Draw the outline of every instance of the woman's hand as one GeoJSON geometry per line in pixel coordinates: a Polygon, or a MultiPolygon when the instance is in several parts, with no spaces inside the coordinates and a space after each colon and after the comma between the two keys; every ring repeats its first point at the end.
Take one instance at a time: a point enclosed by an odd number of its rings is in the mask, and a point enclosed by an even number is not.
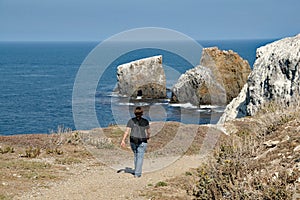
{"type": "Polygon", "coordinates": [[[120,146],[121,144],[121,147],[125,148],[126,146],[126,144],[124,140],[122,140],[120,146]]]}
{"type": "Polygon", "coordinates": [[[120,146],[121,144],[121,147],[125,148],[126,146],[126,145],[125,141],[130,132],[130,129],[131,128],[127,127],[122,140],[120,146]]]}

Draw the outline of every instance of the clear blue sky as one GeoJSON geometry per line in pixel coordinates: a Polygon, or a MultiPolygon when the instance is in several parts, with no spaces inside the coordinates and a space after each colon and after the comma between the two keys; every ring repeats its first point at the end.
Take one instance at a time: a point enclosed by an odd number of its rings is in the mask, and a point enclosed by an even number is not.
{"type": "Polygon", "coordinates": [[[180,0],[108,0],[104,1],[100,0],[0,0],[0,41],[100,41],[120,32],[133,28],[146,27],[160,27],[173,29],[181,32],[197,40],[235,39],[268,38],[280,38],[288,36],[292,36],[300,32],[300,0],[180,0]]]}

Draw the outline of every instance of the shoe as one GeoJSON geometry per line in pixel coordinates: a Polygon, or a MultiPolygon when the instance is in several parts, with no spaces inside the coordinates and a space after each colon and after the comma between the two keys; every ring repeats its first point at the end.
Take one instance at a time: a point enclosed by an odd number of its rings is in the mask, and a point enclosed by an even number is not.
{"type": "Polygon", "coordinates": [[[134,178],[140,178],[142,176],[140,175],[134,175],[134,178]]]}

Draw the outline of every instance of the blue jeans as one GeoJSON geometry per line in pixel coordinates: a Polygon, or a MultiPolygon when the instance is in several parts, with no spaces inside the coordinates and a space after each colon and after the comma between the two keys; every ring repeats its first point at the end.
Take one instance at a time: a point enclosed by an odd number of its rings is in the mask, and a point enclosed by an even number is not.
{"type": "Polygon", "coordinates": [[[142,168],[144,156],[144,154],[147,148],[147,143],[143,142],[139,144],[131,143],[130,143],[132,151],[133,151],[134,155],[134,165],[135,169],[134,171],[134,175],[140,177],[142,173],[142,168]]]}

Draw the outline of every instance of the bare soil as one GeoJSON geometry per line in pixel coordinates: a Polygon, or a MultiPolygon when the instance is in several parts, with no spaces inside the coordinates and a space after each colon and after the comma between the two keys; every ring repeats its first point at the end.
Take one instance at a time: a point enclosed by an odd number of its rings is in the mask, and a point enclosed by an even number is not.
{"type": "Polygon", "coordinates": [[[141,178],[134,178],[132,174],[123,172],[117,173],[118,169],[132,168],[133,156],[129,147],[124,149],[120,148],[120,143],[124,127],[112,126],[102,129],[96,129],[88,131],[62,132],[51,134],[36,134],[8,136],[0,136],[0,200],[7,199],[145,199],[159,200],[180,199],[225,199],[300,199],[300,120],[299,109],[281,110],[267,108],[255,117],[248,117],[231,121],[225,124],[226,135],[214,126],[185,125],[177,122],[154,122],[151,126],[153,136],[149,142],[144,165],[144,172],[141,178]]]}
{"type": "MultiPolygon", "coordinates": [[[[222,133],[216,129],[206,126],[190,125],[186,125],[175,122],[162,123],[157,122],[151,124],[153,136],[149,142],[144,165],[145,170],[141,178],[134,178],[133,174],[122,172],[117,174],[117,168],[122,169],[126,167],[132,167],[132,160],[133,156],[129,148],[125,149],[120,149],[119,145],[123,134],[122,127],[114,126],[102,129],[96,129],[89,131],[67,132],[63,132],[51,134],[30,134],[10,136],[0,136],[0,146],[1,150],[0,157],[1,161],[0,168],[0,199],[149,199],[150,193],[143,192],[160,184],[167,180],[183,174],[191,168],[196,168],[199,164],[205,160],[205,155],[200,153],[203,141],[208,132],[217,137],[222,133]],[[185,139],[189,140],[187,144],[187,148],[174,148],[183,145],[185,139]],[[115,156],[119,151],[125,152],[125,156],[115,156]],[[193,131],[192,140],[183,136],[191,134],[193,131]],[[151,166],[159,166],[157,169],[151,170],[151,166]],[[151,165],[146,164],[149,160],[151,165]],[[161,163],[167,160],[166,164],[161,163]],[[163,151],[160,150],[167,146],[163,151]],[[114,157],[114,159],[108,159],[114,157]]],[[[186,196],[184,191],[178,190],[178,196],[186,196]]],[[[217,139],[209,138],[213,147],[217,139]]]]}

